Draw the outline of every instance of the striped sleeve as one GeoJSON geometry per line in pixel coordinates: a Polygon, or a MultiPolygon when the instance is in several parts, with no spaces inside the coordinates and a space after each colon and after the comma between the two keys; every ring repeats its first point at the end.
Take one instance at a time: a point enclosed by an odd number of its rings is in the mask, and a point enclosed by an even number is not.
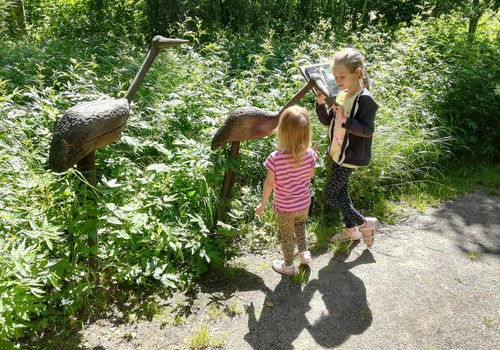
{"type": "Polygon", "coordinates": [[[273,151],[268,157],[263,164],[268,170],[274,173],[276,173],[276,157],[277,151],[273,151]]]}

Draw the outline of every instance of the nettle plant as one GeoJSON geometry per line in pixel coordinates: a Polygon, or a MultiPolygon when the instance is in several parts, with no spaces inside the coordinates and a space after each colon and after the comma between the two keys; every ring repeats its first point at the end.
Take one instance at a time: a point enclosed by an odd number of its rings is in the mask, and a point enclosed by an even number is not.
{"type": "Polygon", "coordinates": [[[78,266],[70,264],[70,246],[66,240],[66,233],[61,225],[72,218],[73,210],[77,204],[76,197],[71,189],[71,178],[64,179],[59,183],[54,183],[54,177],[44,169],[47,143],[46,136],[50,134],[48,123],[36,118],[40,116],[47,118],[52,110],[48,102],[52,95],[35,94],[31,91],[18,90],[8,95],[2,90],[3,98],[0,102],[0,156],[2,160],[0,167],[0,205],[2,209],[0,217],[0,312],[1,316],[0,338],[5,339],[20,337],[48,323],[47,315],[54,314],[56,309],[68,307],[73,313],[83,305],[74,299],[68,303],[64,301],[70,294],[86,288],[85,277],[77,272],[78,266]],[[33,102],[28,106],[17,105],[15,98],[30,98],[33,102]],[[67,276],[72,276],[72,286],[68,289],[67,276]],[[76,301],[77,307],[71,307],[76,301]]]}

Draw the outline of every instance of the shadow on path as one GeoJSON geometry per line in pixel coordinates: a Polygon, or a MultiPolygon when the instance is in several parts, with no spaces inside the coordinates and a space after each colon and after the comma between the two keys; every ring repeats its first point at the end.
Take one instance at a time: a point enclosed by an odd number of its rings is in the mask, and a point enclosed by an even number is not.
{"type": "Polygon", "coordinates": [[[498,219],[500,211],[500,203],[497,196],[487,195],[476,193],[472,193],[446,203],[434,213],[422,228],[450,236],[455,238],[458,247],[466,254],[470,251],[487,254],[494,256],[500,256],[500,223],[498,219]]]}
{"type": "Polygon", "coordinates": [[[204,275],[200,281],[200,285],[202,293],[219,293],[224,300],[230,298],[237,292],[260,290],[265,293],[270,292],[262,277],[250,272],[243,268],[235,267],[224,267],[209,271],[204,275]]]}
{"type": "Polygon", "coordinates": [[[353,334],[360,334],[369,327],[372,321],[371,312],[367,304],[366,295],[366,290],[362,281],[348,270],[361,264],[374,263],[374,258],[369,250],[365,250],[356,260],[345,263],[346,257],[331,259],[328,265],[319,271],[318,280],[313,280],[304,286],[294,283],[290,277],[284,276],[274,290],[267,294],[260,315],[256,315],[255,308],[252,303],[247,310],[249,316],[248,325],[249,331],[245,336],[245,340],[255,349],[263,350],[294,349],[293,343],[304,330],[308,330],[317,344],[329,348],[337,346],[344,342],[353,334]],[[317,292],[321,293],[323,303],[319,302],[317,297],[313,303],[313,296],[317,292]],[[316,320],[311,324],[307,316],[310,312],[316,320]]]}
{"type": "Polygon", "coordinates": [[[292,278],[288,276],[282,276],[280,283],[277,285],[274,291],[268,291],[260,314],[258,320],[253,303],[246,309],[249,315],[248,326],[249,331],[244,338],[254,349],[264,350],[271,349],[295,349],[292,345],[293,342],[308,324],[305,314],[310,309],[309,302],[314,292],[311,284],[307,284],[302,290],[302,285],[293,282],[292,278]]]}
{"type": "Polygon", "coordinates": [[[372,315],[367,302],[366,293],[366,289],[362,280],[354,275],[350,270],[356,266],[363,264],[375,263],[375,260],[370,250],[365,249],[359,257],[352,261],[344,262],[346,257],[340,260],[336,259],[331,259],[328,265],[321,269],[318,273],[318,280],[312,282],[322,296],[323,303],[326,308],[326,312],[322,315],[313,324],[306,327],[317,343],[324,347],[331,348],[338,346],[343,343],[353,334],[360,334],[366,330],[372,323],[372,315]]]}

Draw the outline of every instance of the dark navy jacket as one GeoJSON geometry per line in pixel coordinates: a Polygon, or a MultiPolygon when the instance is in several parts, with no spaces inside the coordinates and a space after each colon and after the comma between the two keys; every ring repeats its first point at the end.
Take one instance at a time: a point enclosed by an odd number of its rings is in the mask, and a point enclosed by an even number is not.
{"type": "MultiPolygon", "coordinates": [[[[339,164],[345,163],[358,166],[367,166],[371,158],[372,138],[375,126],[375,115],[379,107],[369,90],[362,89],[353,104],[351,116],[342,127],[346,129],[346,134],[341,149],[340,160],[333,160],[339,164]]],[[[333,132],[335,120],[334,108],[328,109],[326,104],[320,105],[316,104],[316,111],[319,121],[324,125],[329,126],[329,144],[328,149],[329,151],[333,137],[333,132]]]]}

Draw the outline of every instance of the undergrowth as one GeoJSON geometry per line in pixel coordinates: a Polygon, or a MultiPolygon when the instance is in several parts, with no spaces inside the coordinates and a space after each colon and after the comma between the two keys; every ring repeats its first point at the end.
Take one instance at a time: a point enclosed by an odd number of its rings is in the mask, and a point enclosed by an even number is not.
{"type": "MultiPolygon", "coordinates": [[[[454,94],[460,95],[465,72],[458,80],[456,70],[467,67],[469,75],[498,74],[496,67],[475,66],[478,56],[457,57],[456,52],[475,51],[459,39],[467,32],[459,17],[449,16],[429,22],[415,21],[411,28],[404,27],[391,36],[372,27],[343,41],[324,40],[336,38],[332,28],[324,22],[313,35],[284,39],[271,32],[251,38],[220,32],[215,42],[203,43],[196,32],[185,33],[193,44],[162,52],[137,93],[125,131],[117,142],[97,151],[97,204],[87,201],[81,175],[74,167],[61,175],[48,169],[48,151],[54,125],[68,108],[81,102],[123,96],[146,54],[147,45],[138,47],[127,39],[94,37],[62,40],[32,40],[0,43],[0,208],[0,338],[9,342],[37,335],[40,330],[55,324],[73,325],[83,310],[92,313],[97,300],[105,306],[117,288],[190,291],[194,281],[212,265],[221,265],[235,255],[276,245],[276,224],[270,208],[263,219],[254,219],[254,208],[259,202],[265,173],[262,162],[274,148],[275,137],[243,142],[237,162],[228,162],[228,145],[214,152],[210,148],[211,137],[232,109],[250,105],[277,112],[305,83],[297,70],[302,64],[328,61],[336,50],[351,45],[365,53],[375,99],[380,104],[371,166],[356,170],[350,185],[354,205],[367,215],[377,216],[385,223],[397,219],[396,202],[403,201],[419,208],[479,187],[493,193],[498,191],[499,168],[487,166],[495,146],[490,139],[483,153],[472,138],[475,124],[447,123],[460,117],[464,106],[453,109],[448,99],[451,85],[454,94]],[[224,173],[230,165],[238,172],[224,222],[215,220],[224,173]],[[99,233],[100,287],[96,291],[87,262],[90,251],[86,238],[93,227],[99,233]],[[453,152],[461,153],[466,146],[485,161],[482,169],[456,165],[453,152]],[[455,43],[454,50],[444,50],[446,41],[455,43]]],[[[322,156],[313,182],[310,232],[321,242],[341,225],[340,217],[321,201],[329,170],[322,156]]],[[[489,60],[496,51],[495,23],[482,27],[477,44],[489,60]]],[[[315,119],[312,136],[322,155],[327,151],[326,129],[315,119]]],[[[489,83],[475,92],[492,103],[498,103],[498,95],[489,83]]],[[[193,337],[194,347],[208,343],[208,330],[202,328],[193,337]]],[[[310,93],[299,103],[312,111],[315,99],[310,93]]],[[[479,115],[493,119],[489,105],[478,110],[479,115]]]]}

